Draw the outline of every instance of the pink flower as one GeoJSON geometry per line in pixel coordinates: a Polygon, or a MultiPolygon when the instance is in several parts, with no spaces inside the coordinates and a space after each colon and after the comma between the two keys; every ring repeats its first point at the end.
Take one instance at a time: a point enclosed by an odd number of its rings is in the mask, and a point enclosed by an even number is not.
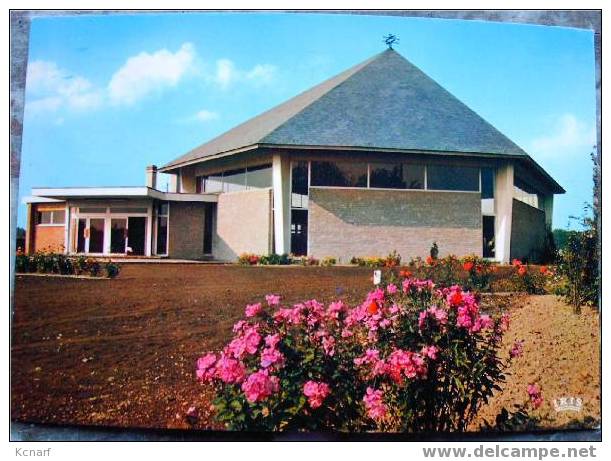
{"type": "Polygon", "coordinates": [[[517,358],[523,355],[523,347],[524,341],[522,340],[520,341],[515,341],[509,353],[511,358],[517,358]]]}
{"type": "Polygon", "coordinates": [[[437,359],[438,349],[437,347],[433,345],[434,346],[424,346],[421,351],[421,354],[426,357],[432,360],[436,360],[437,359]]]}
{"type": "Polygon", "coordinates": [[[262,307],[261,303],[257,303],[255,304],[251,304],[246,306],[245,313],[246,317],[251,317],[255,316],[262,311],[262,307]]]}
{"type": "Polygon", "coordinates": [[[243,320],[239,320],[241,321],[236,322],[233,327],[233,333],[236,333],[242,330],[243,328],[247,323],[247,322],[243,320]]]}
{"type": "Polygon", "coordinates": [[[344,302],[343,304],[342,300],[330,303],[327,309],[326,314],[327,317],[332,320],[337,320],[339,317],[339,315],[345,308],[344,302]]]}
{"type": "Polygon", "coordinates": [[[212,353],[208,353],[197,360],[196,369],[196,375],[199,380],[203,382],[209,382],[214,378],[216,370],[214,366],[216,363],[217,359],[216,355],[212,353]]]}
{"type": "Polygon", "coordinates": [[[510,323],[510,317],[509,313],[503,313],[501,317],[500,323],[500,327],[501,331],[506,331],[509,329],[510,323]]]}
{"type": "Polygon", "coordinates": [[[284,361],[284,355],[278,350],[274,348],[268,348],[263,349],[261,356],[261,365],[263,368],[267,368],[274,364],[278,365],[282,365],[284,361]]]}
{"type": "Polygon", "coordinates": [[[386,370],[392,380],[399,384],[403,382],[404,376],[411,379],[414,378],[426,378],[427,370],[426,364],[421,355],[410,351],[406,351],[399,349],[395,349],[388,357],[386,361],[386,370]]]}
{"type": "Polygon", "coordinates": [[[360,357],[354,358],[354,364],[358,366],[368,365],[368,376],[373,377],[384,374],[386,370],[386,366],[383,360],[380,359],[379,355],[379,351],[376,349],[367,349],[364,355],[360,357]]]}
{"type": "Polygon", "coordinates": [[[303,391],[304,395],[308,398],[308,402],[311,408],[315,409],[321,406],[324,400],[330,392],[330,388],[326,383],[322,382],[317,382],[310,380],[304,384],[303,391]]]}
{"type": "Polygon", "coordinates": [[[245,368],[241,361],[222,355],[219,359],[216,365],[216,376],[225,383],[239,383],[243,381],[245,373],[245,368]]]}
{"type": "Polygon", "coordinates": [[[392,295],[397,293],[398,289],[396,285],[391,283],[386,288],[387,292],[392,295]]]}
{"type": "Polygon", "coordinates": [[[281,339],[279,334],[276,334],[272,335],[267,335],[265,338],[265,345],[271,348],[275,348],[280,341],[280,339],[281,339]]]}
{"type": "Polygon", "coordinates": [[[255,354],[261,341],[261,337],[258,331],[258,325],[255,325],[242,330],[241,335],[231,341],[227,347],[229,354],[236,358],[241,359],[246,353],[251,354],[255,354]]]}
{"type": "Polygon", "coordinates": [[[369,417],[376,421],[381,421],[386,417],[387,413],[387,408],[383,400],[383,392],[380,390],[375,390],[369,386],[363,399],[364,403],[369,417]]]}
{"type": "Polygon", "coordinates": [[[538,384],[534,383],[527,386],[527,392],[530,398],[532,404],[535,409],[539,408],[543,404],[543,399],[541,391],[538,384]]]}
{"type": "Polygon", "coordinates": [[[335,338],[332,336],[324,336],[322,340],[323,349],[324,349],[326,355],[331,356],[335,355],[335,338]]]}
{"type": "Polygon", "coordinates": [[[252,403],[264,400],[279,390],[279,379],[275,376],[269,376],[268,371],[266,370],[260,370],[248,376],[249,377],[242,384],[241,388],[245,395],[248,401],[252,403]]]}
{"type": "Polygon", "coordinates": [[[279,305],[280,301],[280,297],[279,295],[269,294],[265,296],[265,298],[269,306],[279,305]]]}

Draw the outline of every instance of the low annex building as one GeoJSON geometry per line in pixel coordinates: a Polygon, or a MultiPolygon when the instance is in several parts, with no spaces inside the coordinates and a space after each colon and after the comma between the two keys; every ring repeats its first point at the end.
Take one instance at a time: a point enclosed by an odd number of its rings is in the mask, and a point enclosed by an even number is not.
{"type": "Polygon", "coordinates": [[[506,263],[513,258],[536,258],[544,243],[546,228],[551,227],[554,195],[565,190],[523,150],[398,53],[391,48],[207,142],[162,167],[147,166],[146,187],[70,188],[35,188],[27,201],[29,205],[26,252],[56,246],[71,254],[156,256],[160,257],[233,261],[240,253],[289,253],[318,257],[333,256],[346,263],[354,256],[383,256],[396,249],[404,258],[427,255],[433,242],[437,242],[441,254],[478,255],[506,263]],[[163,192],[156,189],[157,172],[170,175],[170,192],[163,192]]]}

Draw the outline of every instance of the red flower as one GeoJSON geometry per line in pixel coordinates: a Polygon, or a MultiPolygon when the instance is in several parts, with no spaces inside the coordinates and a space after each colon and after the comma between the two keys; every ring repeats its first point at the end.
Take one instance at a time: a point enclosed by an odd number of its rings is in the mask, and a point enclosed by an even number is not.
{"type": "Polygon", "coordinates": [[[474,265],[475,264],[471,261],[467,261],[463,263],[463,267],[465,271],[469,272],[473,269],[474,265]]]}
{"type": "Polygon", "coordinates": [[[518,259],[513,259],[512,264],[514,266],[522,266],[522,262],[518,259]]]}
{"type": "Polygon", "coordinates": [[[544,275],[546,275],[548,272],[548,268],[546,266],[542,266],[540,269],[540,273],[544,275]]]}
{"type": "Polygon", "coordinates": [[[451,305],[457,305],[461,304],[463,300],[462,293],[459,291],[454,291],[450,297],[450,301],[449,299],[451,305]]]}
{"type": "Polygon", "coordinates": [[[518,274],[519,276],[523,276],[527,274],[527,267],[523,265],[520,265],[518,269],[518,274]]]}
{"type": "Polygon", "coordinates": [[[429,255],[426,259],[426,263],[429,265],[434,265],[435,259],[431,256],[429,255]]]}
{"type": "Polygon", "coordinates": [[[406,270],[401,270],[400,272],[400,276],[405,278],[409,278],[413,275],[412,274],[410,271],[406,270]]]}
{"type": "Polygon", "coordinates": [[[376,301],[373,301],[369,304],[368,309],[367,309],[369,314],[374,315],[378,312],[378,305],[376,301]]]}

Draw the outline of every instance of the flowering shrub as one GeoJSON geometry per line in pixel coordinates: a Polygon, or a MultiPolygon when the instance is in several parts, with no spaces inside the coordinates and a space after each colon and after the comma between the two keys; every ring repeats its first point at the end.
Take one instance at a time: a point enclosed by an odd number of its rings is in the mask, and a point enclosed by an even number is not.
{"type": "Polygon", "coordinates": [[[530,267],[517,259],[513,259],[512,264],[515,271],[513,277],[514,284],[517,291],[525,291],[530,294],[545,294],[547,281],[552,275],[552,271],[545,266],[541,266],[539,269],[530,267]]]}
{"type": "Polygon", "coordinates": [[[481,406],[504,381],[505,363],[499,357],[500,340],[510,324],[507,315],[494,318],[480,312],[477,297],[457,286],[439,289],[432,281],[404,277],[369,293],[362,304],[351,308],[338,300],[326,306],[313,299],[289,307],[282,304],[279,295],[268,295],[265,302],[247,305],[243,319],[234,325],[232,340],[219,352],[208,352],[197,361],[197,379],[214,387],[215,393],[214,407],[217,419],[233,430],[446,431],[464,431],[481,406]]]}
{"type": "Polygon", "coordinates": [[[496,268],[491,261],[479,257],[475,255],[473,255],[462,258],[462,266],[467,275],[467,279],[465,284],[468,289],[480,291],[490,290],[490,281],[492,273],[495,272],[496,268]]]}
{"type": "Polygon", "coordinates": [[[383,268],[381,267],[391,268],[399,266],[401,262],[401,256],[394,250],[385,257],[374,256],[364,257],[357,257],[355,256],[351,258],[350,264],[355,264],[355,265],[373,268],[383,268]]]}
{"type": "Polygon", "coordinates": [[[320,261],[320,265],[324,267],[328,267],[336,265],[337,261],[336,258],[328,256],[326,257],[325,257],[320,261]]]}
{"type": "Polygon", "coordinates": [[[244,253],[238,256],[238,264],[243,265],[256,265],[259,263],[260,257],[259,255],[248,253],[244,253]]]}
{"type": "MultiPolygon", "coordinates": [[[[92,258],[87,258],[83,256],[73,257],[60,253],[44,251],[38,251],[34,254],[28,255],[19,250],[16,255],[16,262],[15,269],[17,273],[41,273],[67,275],[89,275],[95,277],[100,276],[102,272],[102,267],[98,261],[92,258]]],[[[110,278],[116,277],[119,273],[119,265],[108,261],[104,266],[106,276],[110,278]]]]}

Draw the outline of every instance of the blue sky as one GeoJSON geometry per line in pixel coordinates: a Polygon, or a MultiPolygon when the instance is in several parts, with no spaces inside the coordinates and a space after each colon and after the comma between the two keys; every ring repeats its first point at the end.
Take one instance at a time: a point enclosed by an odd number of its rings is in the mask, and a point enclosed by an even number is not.
{"type": "MultiPolygon", "coordinates": [[[[146,164],[161,165],[243,121],[383,50],[382,36],[392,32],[401,38],[397,50],[528,152],[568,191],[555,199],[554,227],[566,228],[569,215],[580,215],[584,201],[590,202],[592,189],[590,152],[595,138],[595,107],[593,34],[588,30],[468,21],[336,15],[263,13],[246,14],[202,13],[198,14],[152,14],[34,19],[31,31],[20,185],[20,198],[29,194],[31,187],[143,185],[146,164]]],[[[20,205],[18,225],[25,225],[24,207],[20,205]]]]}

